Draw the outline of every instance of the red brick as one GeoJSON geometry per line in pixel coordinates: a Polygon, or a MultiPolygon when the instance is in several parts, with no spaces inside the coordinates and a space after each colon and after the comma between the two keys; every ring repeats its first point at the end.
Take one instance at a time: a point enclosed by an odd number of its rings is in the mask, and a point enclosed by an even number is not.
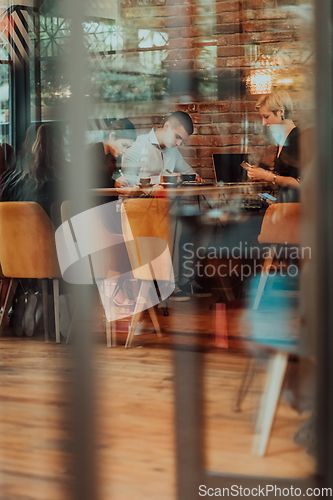
{"type": "Polygon", "coordinates": [[[262,41],[267,43],[267,42],[271,43],[289,40],[292,41],[296,39],[296,37],[294,33],[290,32],[285,33],[287,32],[281,33],[283,32],[277,33],[272,32],[269,32],[262,34],[262,38],[261,36],[262,41]]]}
{"type": "Polygon", "coordinates": [[[218,113],[216,114],[212,114],[212,119],[213,123],[221,123],[232,122],[231,118],[232,114],[228,113],[220,114],[222,113],[218,113]]]}
{"type": "Polygon", "coordinates": [[[182,59],[196,59],[200,56],[202,51],[198,48],[193,48],[195,49],[187,49],[181,50],[181,55],[182,59]]]}
{"type": "Polygon", "coordinates": [[[187,141],[187,144],[191,146],[212,146],[213,144],[213,137],[209,136],[192,135],[187,141]]]}
{"type": "Polygon", "coordinates": [[[202,47],[216,46],[217,44],[216,39],[215,37],[207,40],[207,37],[203,37],[203,39],[199,38],[194,41],[195,47],[201,48],[202,47]]]}
{"type": "Polygon", "coordinates": [[[241,150],[240,146],[226,146],[224,147],[219,149],[219,153],[235,154],[239,154],[242,153],[242,148],[241,150]]]}
{"type": "Polygon", "coordinates": [[[193,25],[211,25],[215,24],[215,13],[207,13],[207,15],[203,15],[203,16],[196,15],[191,18],[192,20],[193,25]]]}
{"type": "Polygon", "coordinates": [[[215,180],[215,176],[214,172],[213,163],[212,159],[210,159],[210,163],[209,167],[197,168],[196,171],[201,177],[202,179],[212,181],[210,180],[215,180]]]}
{"type": "Polygon", "coordinates": [[[128,8],[122,9],[122,16],[125,18],[137,19],[138,18],[161,17],[178,16],[180,11],[179,11],[178,7],[172,7],[161,6],[157,7],[142,7],[128,8]]]}
{"type": "Polygon", "coordinates": [[[227,67],[227,57],[223,57],[225,58],[217,58],[216,61],[216,67],[220,68],[223,67],[223,68],[227,67]]]}
{"type": "Polygon", "coordinates": [[[275,4],[275,0],[245,0],[247,1],[243,1],[243,8],[246,9],[265,9],[271,6],[271,7],[275,7],[276,3],[275,4]]]}
{"type": "Polygon", "coordinates": [[[201,36],[203,33],[202,27],[189,27],[187,28],[183,28],[181,31],[181,36],[185,38],[191,38],[201,36]]]}
{"type": "Polygon", "coordinates": [[[240,24],[238,23],[223,24],[223,17],[221,16],[217,16],[216,22],[216,26],[215,30],[216,34],[230,34],[239,33],[242,29],[240,24]]]}
{"type": "MultiPolygon", "coordinates": [[[[196,3],[196,0],[182,0],[182,5],[192,5],[196,3]]],[[[179,5],[179,0],[167,0],[167,4],[170,5],[179,5]]]]}
{"type": "Polygon", "coordinates": [[[213,103],[205,103],[199,104],[199,112],[202,113],[219,113],[228,112],[229,110],[229,103],[227,102],[221,102],[217,103],[211,102],[213,103]]]}
{"type": "Polygon", "coordinates": [[[230,105],[230,111],[237,112],[255,111],[255,103],[257,99],[256,99],[252,102],[248,102],[242,101],[244,102],[236,101],[236,100],[231,102],[230,105]]]}
{"type": "Polygon", "coordinates": [[[201,59],[202,57],[202,49],[194,48],[190,49],[182,49],[169,51],[167,58],[168,59],[190,59],[195,60],[200,58],[200,60],[206,61],[214,61],[215,59],[211,57],[210,59],[201,59]]]}
{"type": "Polygon", "coordinates": [[[267,29],[267,24],[263,22],[257,21],[250,21],[242,23],[243,31],[248,32],[259,32],[266,31],[267,29]]]}
{"type": "Polygon", "coordinates": [[[229,128],[229,133],[232,134],[240,134],[244,133],[244,126],[240,124],[234,123],[235,124],[230,124],[228,128],[229,128]]]}
{"type": "Polygon", "coordinates": [[[215,15],[215,11],[214,6],[213,8],[211,3],[211,5],[203,4],[200,3],[200,5],[197,5],[196,14],[197,15],[199,15],[204,16],[209,14],[214,15],[215,15]]]}
{"type": "MultiPolygon", "coordinates": [[[[136,28],[145,29],[165,29],[166,25],[167,18],[143,18],[135,20],[135,24],[136,28]]],[[[134,27],[133,26],[133,19],[127,19],[126,22],[126,26],[134,27]]]]}
{"type": "Polygon", "coordinates": [[[216,125],[203,125],[205,126],[201,126],[197,127],[197,133],[200,135],[214,135],[222,133],[217,129],[216,125]]]}
{"type": "Polygon", "coordinates": [[[192,158],[196,156],[196,149],[188,147],[181,147],[183,148],[179,148],[179,150],[184,158],[192,158]]]}
{"type": "Polygon", "coordinates": [[[264,137],[263,137],[259,135],[250,135],[252,136],[248,136],[248,141],[253,145],[265,145],[266,142],[264,137]]]}
{"type": "Polygon", "coordinates": [[[216,42],[217,46],[228,46],[229,44],[226,35],[218,35],[216,38],[216,42]]]}
{"type": "Polygon", "coordinates": [[[215,137],[214,142],[214,146],[221,146],[219,147],[234,145],[241,145],[245,138],[241,135],[234,135],[236,136],[229,135],[224,135],[226,136],[215,137]]]}
{"type": "Polygon", "coordinates": [[[213,163],[212,158],[202,158],[198,159],[195,159],[191,160],[191,164],[190,162],[191,167],[195,168],[197,173],[202,176],[203,169],[199,169],[198,171],[197,167],[212,167],[213,163]]]}
{"type": "Polygon", "coordinates": [[[288,14],[287,12],[280,9],[264,9],[257,11],[256,19],[286,19],[288,18],[288,14]]]}
{"type": "Polygon", "coordinates": [[[181,59],[181,51],[177,49],[175,50],[170,50],[168,51],[167,60],[176,60],[181,59]]]}
{"type": "Polygon", "coordinates": [[[226,12],[237,11],[241,9],[241,7],[240,2],[236,1],[232,2],[217,2],[216,5],[216,13],[226,12]]]}
{"type": "Polygon", "coordinates": [[[222,47],[218,47],[217,50],[217,57],[225,57],[240,56],[244,56],[244,47],[242,46],[230,46],[224,47],[226,46],[222,47]]]}
{"type": "Polygon", "coordinates": [[[177,15],[182,16],[192,16],[197,14],[197,6],[183,6],[180,2],[179,4],[178,15],[177,13],[173,14],[173,16],[177,15]]]}
{"type": "Polygon", "coordinates": [[[226,66],[228,67],[237,68],[242,68],[247,66],[251,66],[251,62],[245,58],[236,58],[228,57],[226,66]]]}
{"type": "Polygon", "coordinates": [[[121,8],[132,7],[138,6],[137,5],[137,0],[121,0],[120,4],[121,8]]]}
{"type": "Polygon", "coordinates": [[[221,14],[218,18],[218,19],[222,21],[221,24],[224,23],[238,23],[239,25],[240,19],[239,12],[237,11],[235,12],[229,12],[221,14]]]}
{"type": "Polygon", "coordinates": [[[205,115],[197,114],[195,115],[191,115],[192,120],[194,124],[209,123],[211,123],[211,116],[209,115],[205,115]]]}
{"type": "Polygon", "coordinates": [[[236,34],[232,34],[218,35],[217,38],[217,45],[228,45],[226,46],[238,45],[242,43],[242,34],[238,33],[236,34]]]}
{"type": "Polygon", "coordinates": [[[197,157],[199,158],[210,157],[214,154],[219,153],[221,152],[220,148],[216,147],[205,147],[207,148],[203,148],[197,149],[197,157]]]}
{"type": "Polygon", "coordinates": [[[181,48],[193,48],[194,46],[194,41],[191,39],[178,38],[170,39],[169,37],[169,50],[181,48]]]}
{"type": "Polygon", "coordinates": [[[167,26],[172,28],[175,27],[182,27],[180,28],[186,27],[190,27],[192,24],[191,17],[189,16],[178,16],[176,17],[169,17],[167,21],[167,26]]]}
{"type": "MultiPolygon", "coordinates": [[[[188,104],[177,104],[174,106],[174,110],[178,110],[183,111],[187,113],[193,113],[197,112],[197,107],[199,106],[195,103],[192,103],[188,104]]],[[[193,121],[193,116],[192,119],[193,121]]]]}
{"type": "Polygon", "coordinates": [[[166,31],[168,35],[169,39],[169,43],[170,41],[170,40],[179,39],[183,39],[180,28],[166,28],[166,31]]]}

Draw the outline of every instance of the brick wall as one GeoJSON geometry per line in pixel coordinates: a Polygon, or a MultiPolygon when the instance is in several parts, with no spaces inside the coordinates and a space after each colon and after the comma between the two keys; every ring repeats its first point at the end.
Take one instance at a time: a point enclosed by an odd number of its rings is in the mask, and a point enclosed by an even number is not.
{"type": "MultiPolygon", "coordinates": [[[[168,52],[162,67],[173,83],[168,102],[170,111],[177,109],[189,112],[195,125],[195,131],[181,151],[187,162],[205,178],[212,178],[212,153],[245,152],[260,155],[265,144],[258,113],[254,110],[258,95],[251,94],[245,84],[247,76],[258,69],[271,70],[279,75],[280,81],[276,88],[287,88],[295,101],[299,100],[302,84],[301,74],[308,70],[301,62],[306,56],[306,48],[299,35],[305,23],[300,14],[298,0],[244,0],[240,1],[226,0],[219,1],[203,0],[123,0],[121,10],[123,28],[132,34],[130,52],[133,51],[136,29],[145,29],[162,31],[168,34],[168,52]],[[291,76],[293,82],[282,83],[291,76]]],[[[160,105],[156,101],[156,113],[152,116],[131,116],[139,131],[146,131],[152,126],[159,126],[164,118],[159,112],[160,105]]]]}

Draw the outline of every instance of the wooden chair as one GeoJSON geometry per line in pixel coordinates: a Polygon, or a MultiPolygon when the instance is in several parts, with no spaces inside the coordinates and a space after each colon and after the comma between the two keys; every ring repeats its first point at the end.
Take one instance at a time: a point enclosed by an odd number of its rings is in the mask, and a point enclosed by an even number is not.
{"type": "Polygon", "coordinates": [[[47,279],[53,279],[56,338],[56,342],[60,344],[59,309],[59,282],[60,272],[55,245],[54,226],[39,204],[32,202],[1,202],[0,207],[0,260],[4,276],[11,279],[4,310],[1,320],[0,332],[2,330],[4,321],[14,295],[18,280],[24,278],[36,278],[42,280],[44,325],[45,341],[49,340],[48,330],[47,299],[47,279]]]}
{"type": "Polygon", "coordinates": [[[143,310],[147,308],[157,335],[161,336],[160,328],[154,307],[159,301],[165,299],[174,288],[173,271],[171,257],[172,240],[170,236],[171,224],[169,213],[170,206],[168,199],[157,198],[151,199],[137,198],[123,201],[122,223],[123,231],[134,277],[140,282],[140,289],[135,308],[125,347],[130,347],[143,310]],[[159,289],[157,297],[156,285],[159,289]]]}

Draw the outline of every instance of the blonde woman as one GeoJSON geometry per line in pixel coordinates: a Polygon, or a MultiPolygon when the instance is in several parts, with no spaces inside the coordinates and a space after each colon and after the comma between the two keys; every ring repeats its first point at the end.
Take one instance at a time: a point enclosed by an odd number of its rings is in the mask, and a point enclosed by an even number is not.
{"type": "Polygon", "coordinates": [[[263,180],[275,184],[279,186],[278,199],[279,202],[295,202],[299,201],[299,138],[300,132],[292,120],[293,112],[293,105],[289,94],[285,91],[281,91],[261,96],[256,104],[256,108],[259,112],[264,126],[268,128],[277,146],[276,156],[274,162],[274,171],[265,170],[254,165],[248,168],[248,177],[252,180],[263,180]]]}

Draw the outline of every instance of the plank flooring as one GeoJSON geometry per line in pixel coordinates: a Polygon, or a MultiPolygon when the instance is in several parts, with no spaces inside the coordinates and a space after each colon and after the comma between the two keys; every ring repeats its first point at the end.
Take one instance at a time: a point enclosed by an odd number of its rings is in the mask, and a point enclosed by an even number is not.
{"type": "MultiPolygon", "coordinates": [[[[164,335],[160,340],[153,331],[147,314],[141,336],[135,336],[132,349],[124,349],[126,331],[118,332],[116,349],[107,349],[101,322],[95,327],[96,415],[97,429],[96,444],[99,496],[101,500],[174,500],[176,496],[175,476],[174,411],[172,351],[172,339],[187,344],[199,339],[205,366],[205,454],[208,469],[234,473],[278,477],[307,477],[314,474],[316,460],[293,442],[293,436],[308,414],[301,416],[281,400],[275,420],[266,456],[262,458],[251,455],[254,424],[261,388],[264,381],[264,370],[259,371],[239,413],[233,411],[238,387],[248,358],[247,333],[241,318],[241,311],[237,309],[228,312],[229,349],[215,348],[215,312],[209,310],[210,299],[194,303],[178,304],[170,309],[170,317],[163,317],[162,312],[158,312],[164,335]]],[[[71,357],[69,345],[44,344],[42,332],[31,338],[15,338],[8,327],[0,339],[0,500],[66,500],[71,498],[69,489],[73,472],[73,458],[69,451],[70,436],[67,418],[69,401],[66,397],[66,386],[69,382],[71,357]]]]}

